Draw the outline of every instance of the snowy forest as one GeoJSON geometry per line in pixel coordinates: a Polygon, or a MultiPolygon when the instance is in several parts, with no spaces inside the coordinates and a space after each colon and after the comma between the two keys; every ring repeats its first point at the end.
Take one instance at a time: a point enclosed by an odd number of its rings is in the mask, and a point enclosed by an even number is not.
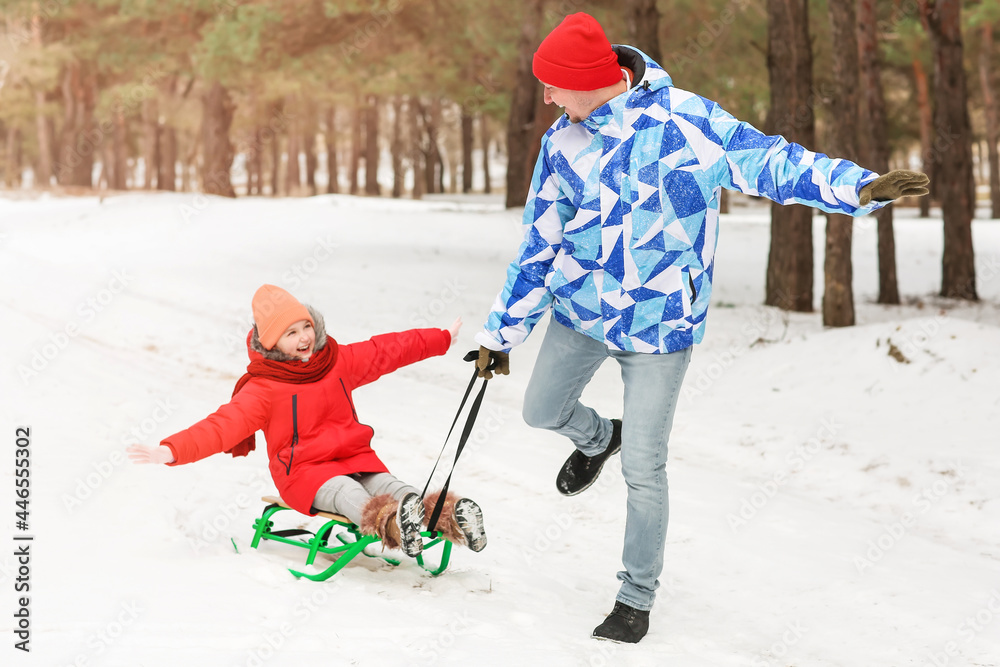
{"type": "MultiPolygon", "coordinates": [[[[559,667],[1000,667],[1000,31],[1000,0],[0,0],[0,434],[0,496],[6,502],[0,559],[0,664],[21,667],[234,667],[516,665],[559,667]],[[341,349],[390,332],[443,329],[463,317],[451,348],[343,393],[354,421],[395,476],[418,488],[439,489],[452,463],[462,422],[446,437],[473,368],[462,356],[476,348],[526,233],[525,204],[543,136],[561,114],[532,70],[533,55],[554,28],[576,11],[595,16],[613,44],[633,45],[663,67],[677,89],[699,95],[764,132],[875,171],[910,170],[930,175],[929,195],[900,198],[871,214],[854,218],[720,188],[714,233],[688,236],[711,251],[710,311],[675,390],[676,408],[669,436],[669,527],[656,597],[642,641],[597,641],[591,633],[617,607],[631,488],[618,453],[578,496],[557,489],[557,475],[578,451],[568,439],[528,422],[526,401],[555,313],[509,353],[510,373],[492,379],[450,487],[481,506],[489,546],[478,553],[457,544],[443,572],[379,544],[369,545],[329,580],[312,582],[339,562],[331,554],[259,537],[265,519],[328,546],[361,538],[330,531],[325,518],[276,509],[265,498],[280,495],[261,428],[249,456],[211,455],[187,465],[141,465],[128,457],[135,446],[155,448],[232,401],[255,353],[254,290],[275,285],[324,315],[326,331],[341,349]]],[[[610,361],[595,370],[580,399],[606,419],[621,419],[630,396],[622,367],[610,361]]],[[[697,300],[689,267],[675,293],[697,300]]],[[[310,408],[289,396],[292,424],[310,408]]]]}
{"type": "MultiPolygon", "coordinates": [[[[940,204],[946,224],[941,295],[977,299],[970,222],[980,201],[994,218],[1000,217],[996,29],[1000,23],[998,1],[896,0],[845,2],[743,0],[590,2],[580,0],[380,2],[259,0],[145,1],[6,0],[0,36],[0,135],[5,145],[2,174],[5,188],[56,188],[69,192],[138,190],[195,191],[226,196],[344,193],[417,198],[439,192],[503,192],[507,207],[522,206],[540,138],[558,112],[544,103],[530,67],[531,55],[548,29],[573,11],[591,11],[619,41],[639,47],[671,73],[676,85],[717,101],[724,109],[766,131],[883,172],[891,168],[911,168],[931,175],[932,196],[917,199],[923,217],[940,204]]],[[[811,237],[801,223],[805,208],[774,208],[774,236],[766,303],[792,310],[811,310],[811,237]]],[[[899,303],[890,209],[879,215],[880,303],[899,303]]],[[[827,242],[837,258],[851,245],[845,219],[831,218],[827,242]]],[[[830,301],[825,321],[832,326],[853,323],[850,294],[830,301]]],[[[832,288],[849,284],[849,268],[838,260],[826,277],[832,288]]]]}

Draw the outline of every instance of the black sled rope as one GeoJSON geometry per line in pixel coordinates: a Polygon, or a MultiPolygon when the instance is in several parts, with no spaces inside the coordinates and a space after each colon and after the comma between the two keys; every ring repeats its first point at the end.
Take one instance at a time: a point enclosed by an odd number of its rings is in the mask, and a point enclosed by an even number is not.
{"type": "MultiPolygon", "coordinates": [[[[434,531],[444,505],[445,499],[453,473],[470,435],[481,406],[486,389],[488,380],[484,378],[480,389],[472,403],[457,447],[453,464],[446,480],[442,487],[437,501],[428,521],[427,527],[428,531],[434,531]]],[[[442,447],[422,493],[420,498],[424,498],[449,440],[476,382],[478,375],[478,368],[474,368],[472,376],[442,447]]],[[[462,360],[475,362],[479,355],[478,349],[467,353],[462,360]]],[[[492,360],[486,370],[493,370],[497,363],[492,360]]]]}

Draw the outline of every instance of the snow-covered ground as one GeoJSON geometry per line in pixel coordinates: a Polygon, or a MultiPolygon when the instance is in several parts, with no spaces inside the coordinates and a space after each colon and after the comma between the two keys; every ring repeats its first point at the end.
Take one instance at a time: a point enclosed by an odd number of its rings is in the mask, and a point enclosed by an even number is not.
{"type": "MultiPolygon", "coordinates": [[[[132,466],[122,451],[129,442],[153,443],[199,419],[227,400],[245,365],[250,296],[262,282],[278,283],[325,313],[331,334],[344,343],[415,326],[446,326],[459,314],[467,323],[451,353],[401,370],[356,393],[360,418],[377,429],[376,448],[397,475],[422,487],[472,369],[462,362],[520,240],[519,216],[488,199],[418,202],[324,196],[308,199],[221,199],[179,194],[135,194],[106,198],[0,199],[0,345],[5,351],[2,371],[0,498],[6,499],[0,560],[1,664],[61,666],[511,665],[841,666],[1000,665],[1000,223],[980,220],[974,226],[980,304],[939,300],[941,221],[897,213],[896,239],[903,307],[876,306],[875,227],[871,219],[857,222],[855,241],[856,328],[824,330],[818,314],[789,314],[761,306],[769,232],[767,208],[740,208],[722,221],[715,296],[705,343],[695,351],[671,440],[671,524],[662,584],[647,638],[635,647],[598,642],[588,636],[612,606],[617,588],[626,491],[615,459],[592,490],[570,499],[555,492],[554,477],[571,445],[522,423],[521,400],[542,336],[540,330],[512,354],[512,375],[491,381],[484,411],[452,485],[484,507],[490,544],[480,555],[457,549],[448,572],[434,579],[410,562],[397,568],[363,558],[324,584],[294,579],[285,568],[301,563],[302,552],[274,543],[250,550],[251,526],[272,486],[261,449],[242,460],[221,456],[178,468],[132,466]],[[30,427],[31,490],[29,531],[16,530],[14,465],[17,427],[30,427]],[[17,650],[18,568],[15,537],[30,534],[30,655],[17,650]]],[[[622,389],[617,369],[609,362],[586,391],[585,400],[608,416],[619,414],[622,389]]],[[[816,217],[817,303],[822,287],[822,218],[816,217]]],[[[288,525],[317,522],[283,513],[288,525]]]]}

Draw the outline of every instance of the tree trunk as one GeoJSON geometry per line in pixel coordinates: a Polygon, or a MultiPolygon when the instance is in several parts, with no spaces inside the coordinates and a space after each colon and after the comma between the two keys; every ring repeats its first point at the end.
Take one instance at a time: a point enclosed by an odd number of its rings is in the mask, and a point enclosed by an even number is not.
{"type": "Polygon", "coordinates": [[[285,101],[285,108],[293,110],[293,119],[289,123],[287,129],[287,137],[285,195],[297,197],[302,194],[301,176],[299,163],[300,145],[300,129],[302,122],[301,106],[296,104],[297,100],[290,98],[285,101]]]}
{"type": "Polygon", "coordinates": [[[4,174],[4,181],[7,187],[13,189],[19,188],[21,184],[21,169],[22,159],[21,136],[20,130],[12,126],[7,128],[6,135],[6,154],[4,174]]]}
{"type": "Polygon", "coordinates": [[[392,166],[393,178],[391,196],[397,199],[403,195],[405,174],[403,166],[403,143],[402,126],[403,102],[401,94],[393,97],[392,109],[393,113],[391,142],[390,143],[390,151],[392,159],[392,166]]]}
{"type": "MultiPolygon", "coordinates": [[[[812,58],[808,16],[808,0],[768,0],[768,64],[771,104],[766,123],[768,134],[780,134],[790,141],[809,147],[815,144],[814,103],[812,84],[812,58]]],[[[784,206],[774,203],[771,212],[771,237],[767,271],[765,304],[786,310],[813,312],[813,261],[812,209],[801,205],[784,206]]]]}
{"type": "MultiPolygon", "coordinates": [[[[831,132],[829,153],[845,158],[856,163],[860,162],[856,136],[858,121],[859,60],[856,15],[853,0],[831,0],[828,5],[832,41],[838,48],[832,50],[832,78],[835,89],[831,98],[831,132]]],[[[848,215],[827,214],[824,267],[824,293],[822,301],[823,325],[833,327],[853,326],[855,322],[852,279],[853,275],[851,252],[854,218],[848,215]]]]}
{"type": "Polygon", "coordinates": [[[111,149],[108,145],[103,145],[99,151],[100,165],[98,169],[98,176],[95,180],[94,187],[99,190],[106,190],[110,189],[111,167],[110,157],[111,149]]]}
{"type": "Polygon", "coordinates": [[[492,194],[491,184],[490,159],[489,149],[491,141],[490,140],[489,117],[481,112],[480,117],[480,132],[482,152],[482,165],[484,177],[484,194],[492,194]]]}
{"type": "Polygon", "coordinates": [[[937,181],[934,171],[933,148],[933,110],[930,99],[929,87],[925,70],[919,57],[915,57],[913,61],[914,78],[920,122],[921,163],[923,172],[930,176],[930,195],[919,198],[920,216],[924,218],[929,217],[932,199],[937,199],[937,181]]]}
{"type": "Polygon", "coordinates": [[[144,166],[144,180],[143,189],[150,190],[155,187],[155,181],[159,170],[160,154],[160,137],[158,101],[154,96],[142,102],[142,122],[143,126],[142,151],[144,166]]]}
{"type": "Polygon", "coordinates": [[[352,115],[352,132],[351,155],[349,178],[349,191],[351,195],[356,195],[360,193],[359,185],[358,172],[360,168],[362,137],[362,122],[364,111],[359,100],[357,103],[352,115]]]}
{"type": "Polygon", "coordinates": [[[444,154],[447,158],[445,166],[448,176],[448,192],[452,194],[457,194],[460,190],[460,180],[459,165],[463,161],[461,141],[461,127],[459,127],[459,136],[457,142],[449,141],[446,136],[444,143],[445,147],[444,154]]]}
{"type": "Polygon", "coordinates": [[[427,173],[429,180],[427,191],[431,193],[444,193],[444,160],[440,137],[441,132],[442,106],[440,97],[432,97],[430,108],[430,121],[427,125],[429,144],[429,155],[427,173]]]}
{"type": "Polygon", "coordinates": [[[127,189],[128,151],[128,121],[124,108],[119,108],[114,111],[113,121],[114,125],[112,140],[111,159],[111,172],[109,182],[110,189],[123,191],[127,189]]]}
{"type": "Polygon", "coordinates": [[[988,172],[991,207],[991,218],[1000,220],[1000,153],[998,153],[998,140],[1000,140],[1000,120],[998,120],[998,107],[995,91],[991,65],[993,53],[993,26],[989,23],[982,25],[982,43],[979,56],[979,66],[980,84],[982,89],[985,123],[985,135],[987,147],[988,172]]]}
{"type": "Polygon", "coordinates": [[[328,180],[327,189],[327,193],[334,194],[339,192],[337,151],[336,130],[336,107],[330,106],[327,112],[326,129],[324,136],[326,148],[328,180]]]}
{"type": "Polygon", "coordinates": [[[53,134],[51,125],[48,121],[45,110],[46,104],[46,97],[44,92],[38,90],[35,94],[36,112],[36,120],[38,151],[38,159],[34,182],[34,188],[50,188],[53,174],[53,163],[52,159],[53,147],[53,134]]]}
{"type": "Polygon", "coordinates": [[[977,300],[974,257],[971,227],[975,205],[975,195],[971,151],[972,136],[967,106],[967,89],[965,76],[961,30],[961,0],[937,0],[932,4],[927,0],[921,0],[922,19],[934,45],[935,77],[935,98],[934,123],[937,138],[933,156],[944,221],[944,250],[942,262],[942,296],[971,300],[977,300]]]}
{"type": "MultiPolygon", "coordinates": [[[[54,174],[54,135],[53,126],[48,116],[46,106],[47,102],[44,90],[35,90],[36,127],[38,150],[38,159],[34,177],[34,188],[49,188],[54,174]]],[[[37,12],[32,18],[32,43],[40,51],[44,46],[43,26],[44,20],[37,12]]]]}
{"type": "Polygon", "coordinates": [[[463,106],[461,118],[461,130],[462,176],[462,192],[465,194],[471,193],[473,185],[473,155],[474,133],[474,118],[463,106]]]}
{"type": "Polygon", "coordinates": [[[535,108],[540,86],[532,71],[532,57],[540,42],[539,34],[542,21],[542,0],[530,0],[525,6],[517,48],[518,56],[514,88],[511,95],[511,105],[508,118],[507,141],[508,164],[506,178],[506,199],[505,204],[507,208],[523,207],[529,190],[532,173],[529,163],[537,154],[537,147],[531,143],[535,133],[535,108]]]}
{"type": "Polygon", "coordinates": [[[425,193],[426,179],[425,175],[426,153],[423,147],[421,124],[423,117],[423,108],[419,99],[411,95],[408,101],[410,122],[409,129],[410,153],[412,157],[413,175],[413,182],[412,199],[421,199],[425,193]]]}
{"type": "Polygon", "coordinates": [[[228,91],[216,80],[209,87],[202,97],[203,116],[202,121],[202,145],[203,157],[201,178],[203,191],[207,194],[213,194],[228,197],[236,197],[232,184],[230,172],[233,159],[233,149],[229,134],[235,108],[228,91]]]}
{"type": "Polygon", "coordinates": [[[257,161],[259,153],[260,128],[256,124],[250,132],[246,147],[238,144],[235,150],[239,153],[243,148],[246,179],[246,183],[245,196],[251,196],[255,195],[259,180],[259,172],[257,166],[257,161]]]}
{"type": "Polygon", "coordinates": [[[201,141],[201,132],[190,134],[190,141],[183,162],[183,166],[181,178],[181,189],[185,192],[194,191],[192,180],[197,173],[198,169],[198,158],[201,141]]]}
{"type": "Polygon", "coordinates": [[[970,148],[972,153],[974,174],[974,181],[977,187],[981,183],[985,183],[984,165],[983,161],[984,157],[982,146],[980,141],[974,140],[970,148]]]}
{"type": "Polygon", "coordinates": [[[442,163],[438,146],[438,131],[434,111],[435,104],[439,105],[439,101],[432,100],[429,113],[425,105],[420,105],[421,118],[426,140],[426,147],[424,151],[424,194],[433,194],[440,191],[438,187],[439,182],[443,180],[443,176],[439,179],[439,168],[442,163]]]}
{"type": "MultiPolygon", "coordinates": [[[[257,196],[263,195],[263,165],[264,133],[261,126],[258,125],[254,127],[253,138],[253,144],[248,153],[247,158],[247,173],[248,177],[247,194],[257,196]]],[[[271,141],[275,140],[272,132],[271,137],[271,141]]]]}
{"type": "Polygon", "coordinates": [[[310,196],[314,196],[318,193],[316,183],[317,156],[315,147],[316,141],[316,133],[314,123],[308,122],[306,131],[302,136],[302,146],[305,157],[306,181],[306,187],[310,196]]]}
{"type": "Polygon", "coordinates": [[[658,63],[663,62],[659,42],[659,35],[660,13],[658,9],[656,0],[628,0],[625,10],[627,30],[630,45],[635,46],[649,56],[654,61],[658,63]]]}
{"type": "Polygon", "coordinates": [[[92,176],[94,161],[94,153],[100,149],[100,139],[95,126],[93,113],[96,102],[96,78],[88,64],[78,61],[72,61],[65,66],[62,82],[64,113],[60,160],[56,170],[57,181],[63,185],[92,187],[92,176]]]}
{"type": "Polygon", "coordinates": [[[310,98],[304,98],[301,105],[301,120],[298,124],[299,136],[299,144],[304,160],[304,192],[309,196],[314,196],[318,193],[316,185],[316,171],[318,162],[316,148],[318,133],[318,127],[316,106],[310,98]]]}
{"type": "MultiPolygon", "coordinates": [[[[858,39],[862,96],[867,116],[859,125],[866,133],[867,154],[865,158],[866,166],[883,175],[889,171],[888,123],[881,78],[875,0],[858,0],[858,39]]],[[[879,289],[878,304],[900,304],[897,279],[893,219],[893,206],[888,206],[876,212],[878,245],[879,289]]]]}
{"type": "Polygon", "coordinates": [[[378,95],[368,95],[365,113],[365,194],[376,196],[381,195],[378,179],[379,149],[378,139],[379,129],[379,105],[380,101],[378,95]]]}
{"type": "Polygon", "coordinates": [[[159,167],[157,178],[157,189],[163,191],[176,191],[177,134],[174,127],[164,126],[160,133],[159,167]]]}
{"type": "Polygon", "coordinates": [[[270,193],[271,198],[279,196],[280,190],[280,167],[281,165],[280,136],[275,133],[270,142],[270,182],[271,186],[270,193]]]}

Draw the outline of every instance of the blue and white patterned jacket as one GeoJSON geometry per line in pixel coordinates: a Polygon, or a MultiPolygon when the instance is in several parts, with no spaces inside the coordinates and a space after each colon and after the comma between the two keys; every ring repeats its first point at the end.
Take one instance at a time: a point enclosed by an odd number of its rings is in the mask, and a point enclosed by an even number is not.
{"type": "Polygon", "coordinates": [[[810,151],[779,136],[768,136],[724,111],[712,101],[672,86],[671,77],[658,65],[633,47],[615,46],[621,60],[643,58],[645,72],[636,71],[638,84],[600,107],[580,123],[572,123],[565,114],[545,133],[524,212],[525,238],[477,342],[492,350],[507,350],[521,343],[551,305],[556,320],[615,349],[651,353],[671,353],[701,341],[711,294],[722,187],[786,204],[799,203],[831,212],[862,216],[886,205],[881,201],[859,208],[859,189],[878,175],[850,162],[810,151]]]}

